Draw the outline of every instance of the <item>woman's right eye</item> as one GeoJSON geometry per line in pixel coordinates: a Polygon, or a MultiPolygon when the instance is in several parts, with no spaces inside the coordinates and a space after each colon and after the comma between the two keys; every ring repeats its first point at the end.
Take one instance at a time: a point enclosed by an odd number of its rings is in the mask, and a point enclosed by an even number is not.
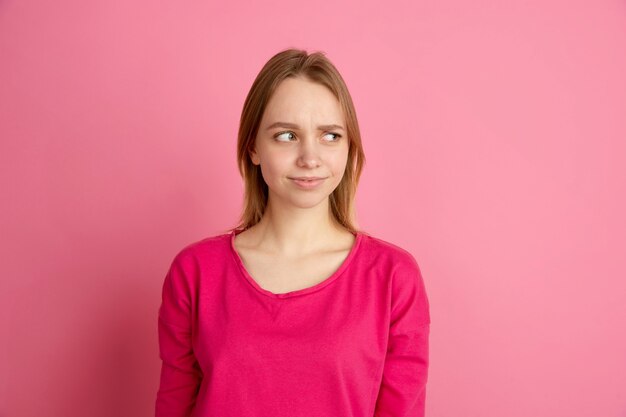
{"type": "Polygon", "coordinates": [[[281,132],[274,136],[274,137],[280,141],[290,141],[291,138],[295,137],[293,133],[291,132],[281,132]],[[289,136],[290,134],[291,136],[291,137],[289,136]]]}

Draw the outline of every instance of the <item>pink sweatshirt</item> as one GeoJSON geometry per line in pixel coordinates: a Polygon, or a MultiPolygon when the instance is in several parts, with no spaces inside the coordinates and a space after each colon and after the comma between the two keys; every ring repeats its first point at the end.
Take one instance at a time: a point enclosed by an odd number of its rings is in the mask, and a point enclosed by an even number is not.
{"type": "Polygon", "coordinates": [[[235,231],[203,239],[186,246],[174,258],[164,281],[158,319],[159,348],[162,361],[160,384],[156,398],[156,417],[424,417],[428,362],[428,346],[430,322],[429,303],[418,264],[409,252],[390,243],[361,232],[356,233],[356,241],[347,258],[335,273],[319,284],[304,289],[278,294],[265,290],[250,276],[234,246],[235,231]]]}

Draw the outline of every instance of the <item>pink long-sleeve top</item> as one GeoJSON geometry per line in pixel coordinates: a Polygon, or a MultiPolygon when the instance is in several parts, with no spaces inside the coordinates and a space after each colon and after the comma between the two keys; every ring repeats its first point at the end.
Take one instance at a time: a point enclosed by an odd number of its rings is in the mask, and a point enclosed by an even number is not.
{"type": "Polygon", "coordinates": [[[313,287],[277,294],[264,289],[250,276],[233,244],[236,231],[209,237],[186,246],[174,258],[164,281],[158,319],[159,350],[162,363],[159,388],[156,397],[156,417],[424,417],[428,368],[429,302],[418,264],[408,251],[368,234],[357,232],[355,243],[342,265],[328,278],[313,287]]]}

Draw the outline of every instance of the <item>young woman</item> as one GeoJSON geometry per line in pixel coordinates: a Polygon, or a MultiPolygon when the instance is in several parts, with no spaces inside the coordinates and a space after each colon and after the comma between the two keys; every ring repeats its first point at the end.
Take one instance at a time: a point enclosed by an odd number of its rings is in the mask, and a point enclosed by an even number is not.
{"type": "Polygon", "coordinates": [[[364,161],[359,128],[351,97],[341,75],[324,54],[291,49],[276,54],[265,64],[253,84],[244,104],[238,138],[238,163],[245,185],[244,205],[239,225],[229,231],[188,245],[175,256],[164,281],[158,325],[162,370],[156,402],[156,417],[416,417],[424,415],[428,369],[429,305],[421,273],[414,257],[404,249],[359,230],[354,223],[354,197],[364,161]]]}

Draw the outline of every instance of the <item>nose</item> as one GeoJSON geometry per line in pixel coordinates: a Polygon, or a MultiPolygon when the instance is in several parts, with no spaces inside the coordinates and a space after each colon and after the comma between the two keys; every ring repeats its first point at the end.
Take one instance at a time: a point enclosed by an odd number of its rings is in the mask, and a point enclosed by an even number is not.
{"type": "Polygon", "coordinates": [[[302,144],[299,148],[298,166],[303,167],[311,168],[315,168],[319,166],[321,162],[316,144],[314,139],[305,139],[300,142],[302,144]]]}

